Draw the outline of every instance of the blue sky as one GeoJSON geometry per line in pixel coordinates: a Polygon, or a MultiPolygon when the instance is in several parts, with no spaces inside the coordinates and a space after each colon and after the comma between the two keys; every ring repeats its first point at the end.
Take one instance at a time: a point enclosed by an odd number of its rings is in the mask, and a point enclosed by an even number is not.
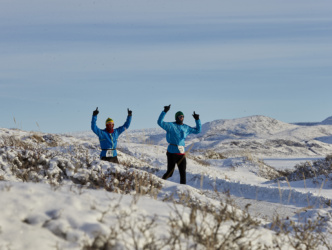
{"type": "Polygon", "coordinates": [[[165,120],[173,121],[175,112],[182,110],[185,115],[185,123],[194,126],[194,120],[191,115],[194,110],[199,114],[203,123],[218,119],[230,119],[253,115],[264,115],[286,122],[320,121],[332,115],[332,30],[332,1],[282,0],[236,0],[232,1],[160,0],[125,0],[121,1],[101,0],[90,1],[86,0],[1,0],[0,7],[0,95],[1,114],[0,127],[58,133],[90,130],[91,112],[98,106],[100,111],[97,123],[102,128],[107,117],[115,119],[115,126],[121,126],[125,121],[128,107],[134,111],[131,129],[150,128],[157,127],[157,118],[165,105],[172,104],[171,109],[165,120]]]}

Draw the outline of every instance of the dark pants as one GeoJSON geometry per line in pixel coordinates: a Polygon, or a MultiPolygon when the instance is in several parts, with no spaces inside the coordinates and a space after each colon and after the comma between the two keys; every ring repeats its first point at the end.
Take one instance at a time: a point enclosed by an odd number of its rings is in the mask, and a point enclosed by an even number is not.
{"type": "Polygon", "coordinates": [[[170,178],[173,174],[175,168],[175,164],[177,164],[179,170],[180,176],[180,184],[186,184],[186,159],[185,155],[179,155],[167,152],[167,163],[168,161],[167,168],[167,172],[163,175],[162,179],[166,179],[170,178]]]}
{"type": "Polygon", "coordinates": [[[105,161],[109,161],[110,162],[119,164],[119,162],[117,156],[113,157],[102,157],[101,160],[105,161]]]}

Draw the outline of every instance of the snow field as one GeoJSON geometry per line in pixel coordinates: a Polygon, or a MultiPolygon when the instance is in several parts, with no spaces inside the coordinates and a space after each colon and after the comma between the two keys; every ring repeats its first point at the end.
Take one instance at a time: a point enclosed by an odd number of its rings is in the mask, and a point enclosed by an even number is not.
{"type": "MultiPolygon", "coordinates": [[[[323,154],[312,157],[312,152],[293,142],[281,145],[274,156],[270,147],[267,155],[257,155],[249,148],[241,149],[242,153],[226,159],[210,159],[224,154],[219,149],[220,142],[216,141],[201,147],[208,137],[203,137],[211,132],[209,127],[200,137],[188,138],[187,148],[191,148],[187,157],[187,185],[179,185],[179,171],[175,169],[173,176],[166,181],[159,179],[166,170],[166,147],[159,130],[138,132],[137,138],[130,132],[122,138],[118,145],[120,165],[99,161],[98,139],[86,134],[66,135],[51,135],[14,130],[0,129],[0,194],[3,213],[0,217],[0,249],[101,249],[106,246],[122,249],[142,248],[173,249],[187,248],[212,249],[222,246],[235,249],[246,246],[250,242],[252,249],[263,247],[267,249],[293,249],[299,241],[304,246],[327,249],[324,239],[331,240],[331,183],[332,175],[296,181],[274,180],[282,171],[293,169],[296,163],[324,158],[323,154]],[[279,152],[298,152],[289,158],[277,157],[279,152]],[[301,227],[309,231],[308,235],[293,233],[300,231],[301,227]],[[284,232],[280,231],[281,225],[287,225],[284,232]],[[292,149],[300,146],[300,151],[292,149]],[[208,149],[213,154],[206,154],[208,149]],[[319,242],[313,240],[314,235],[319,242]]],[[[258,122],[266,122],[263,117],[255,117],[252,123],[240,126],[236,130],[236,136],[246,144],[251,140],[243,137],[257,137],[261,130],[269,127],[254,125],[258,122]]],[[[235,135],[230,129],[235,124],[229,124],[228,136],[235,135]]],[[[284,124],[268,120],[274,126],[284,126],[284,124]]],[[[322,154],[331,146],[325,145],[321,149],[322,154]]],[[[281,133],[286,133],[287,129],[276,129],[281,133]]],[[[224,130],[221,125],[215,131],[224,130]]],[[[296,125],[291,125],[291,129],[297,129],[296,125]]],[[[271,137],[272,129],[267,133],[271,137]]]]}

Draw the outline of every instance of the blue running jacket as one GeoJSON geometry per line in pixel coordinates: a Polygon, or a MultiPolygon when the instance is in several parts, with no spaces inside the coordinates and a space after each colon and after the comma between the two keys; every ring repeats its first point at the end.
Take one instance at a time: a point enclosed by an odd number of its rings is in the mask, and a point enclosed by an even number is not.
{"type": "Polygon", "coordinates": [[[117,152],[116,150],[117,144],[117,140],[121,133],[122,133],[127,129],[129,128],[131,122],[132,116],[128,116],[126,121],[123,126],[116,128],[113,133],[109,134],[106,130],[106,128],[102,130],[98,128],[96,124],[97,118],[97,116],[92,116],[91,127],[92,131],[98,136],[100,142],[100,146],[102,150],[100,154],[100,157],[106,157],[107,150],[112,149],[113,155],[112,154],[113,157],[117,156],[117,152]]]}
{"type": "Polygon", "coordinates": [[[201,121],[199,120],[195,120],[196,124],[196,128],[191,127],[185,124],[180,125],[175,122],[165,122],[163,121],[166,114],[163,110],[160,115],[157,124],[167,132],[166,135],[166,139],[169,144],[167,151],[170,153],[184,153],[179,150],[178,146],[185,146],[185,140],[188,135],[193,133],[197,134],[201,132],[201,121]]]}

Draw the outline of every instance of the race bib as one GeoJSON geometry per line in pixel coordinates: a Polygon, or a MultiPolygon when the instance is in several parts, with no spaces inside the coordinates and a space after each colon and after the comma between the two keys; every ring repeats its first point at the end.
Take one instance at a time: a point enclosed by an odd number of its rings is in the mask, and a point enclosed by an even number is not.
{"type": "Polygon", "coordinates": [[[178,148],[179,152],[183,154],[184,152],[185,154],[185,150],[184,146],[178,146],[178,148]]]}
{"type": "Polygon", "coordinates": [[[113,157],[114,152],[113,151],[115,150],[107,150],[106,153],[106,157],[113,157]]]}

